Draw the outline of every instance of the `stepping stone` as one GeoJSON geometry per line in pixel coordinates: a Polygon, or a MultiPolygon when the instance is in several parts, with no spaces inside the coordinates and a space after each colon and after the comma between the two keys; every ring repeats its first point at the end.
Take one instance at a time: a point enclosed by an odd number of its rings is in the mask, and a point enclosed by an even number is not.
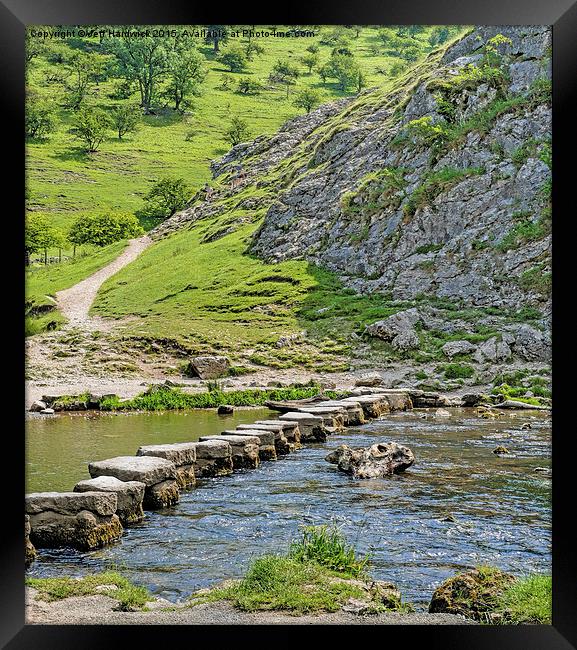
{"type": "Polygon", "coordinates": [[[222,440],[213,439],[195,443],[196,456],[196,460],[194,464],[195,477],[212,477],[228,475],[233,472],[232,450],[230,444],[222,440]]]}
{"type": "Polygon", "coordinates": [[[258,437],[254,436],[246,436],[240,435],[236,434],[225,434],[210,436],[204,436],[199,438],[200,442],[218,440],[226,442],[230,445],[232,453],[232,463],[234,469],[253,469],[259,466],[259,449],[260,441],[258,437]]]}
{"type": "Polygon", "coordinates": [[[136,481],[122,481],[112,476],[103,476],[95,478],[81,481],[76,484],[73,489],[74,492],[108,492],[116,494],[117,498],[117,508],[116,513],[123,525],[140,522],[144,517],[144,512],[142,507],[146,485],[144,483],[136,481]]]}
{"type": "Polygon", "coordinates": [[[260,430],[256,427],[253,429],[243,429],[239,428],[236,430],[223,431],[223,435],[239,435],[255,437],[259,438],[259,460],[276,460],[277,456],[275,444],[275,432],[268,430],[260,430]]]}
{"type": "Polygon", "coordinates": [[[138,481],[146,484],[143,507],[147,509],[155,509],[167,507],[178,503],[180,494],[177,478],[176,466],[172,462],[162,458],[147,456],[121,456],[113,458],[89,463],[88,468],[92,478],[103,476],[113,476],[122,481],[138,481]]]}
{"type": "Polygon", "coordinates": [[[236,432],[241,433],[239,432],[253,431],[255,428],[261,431],[268,431],[272,433],[274,437],[274,442],[275,450],[277,455],[285,455],[289,453],[294,449],[294,445],[291,445],[285,435],[281,426],[278,426],[266,424],[259,424],[255,423],[254,425],[245,424],[241,424],[237,426],[236,432]]]}
{"type": "Polygon", "coordinates": [[[117,514],[117,497],[115,493],[99,492],[56,492],[34,493],[26,495],[25,502],[26,513],[30,518],[30,541],[38,548],[72,547],[81,550],[90,550],[104,546],[119,539],[124,529],[117,514]]]}
{"type": "Polygon", "coordinates": [[[147,456],[163,458],[173,463],[176,467],[176,476],[178,484],[180,488],[186,488],[194,485],[196,481],[195,477],[194,466],[196,459],[196,443],[192,442],[170,444],[141,446],[137,451],[137,456],[147,456]]]}
{"type": "Polygon", "coordinates": [[[279,420],[293,421],[298,422],[298,426],[301,436],[301,441],[306,442],[325,442],[328,432],[324,422],[324,418],[310,413],[300,412],[289,412],[279,416],[279,420]]]}

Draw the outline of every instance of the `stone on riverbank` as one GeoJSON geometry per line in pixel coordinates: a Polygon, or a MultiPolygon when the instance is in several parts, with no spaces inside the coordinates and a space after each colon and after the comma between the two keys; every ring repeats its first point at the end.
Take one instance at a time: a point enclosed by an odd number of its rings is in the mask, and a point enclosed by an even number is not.
{"type": "Polygon", "coordinates": [[[220,415],[229,415],[234,413],[234,407],[230,405],[219,405],[217,409],[217,414],[220,415]]]}
{"type": "Polygon", "coordinates": [[[198,356],[192,358],[189,363],[189,369],[190,373],[204,380],[212,380],[226,375],[230,367],[230,362],[228,358],[223,356],[198,356]]]}
{"type": "Polygon", "coordinates": [[[325,460],[336,465],[342,471],[352,475],[356,478],[378,478],[402,472],[414,463],[414,453],[408,448],[394,443],[377,443],[368,448],[352,448],[347,445],[342,445],[327,455],[325,460]]]}
{"type": "Polygon", "coordinates": [[[44,402],[40,400],[35,400],[32,404],[29,409],[30,412],[40,412],[46,409],[48,405],[44,402]]]}
{"type": "Polygon", "coordinates": [[[504,402],[498,403],[494,405],[495,408],[504,409],[518,409],[541,410],[551,410],[551,407],[543,405],[536,405],[514,400],[505,400],[504,402]]]}
{"type": "Polygon", "coordinates": [[[280,415],[279,420],[284,421],[297,422],[300,433],[300,438],[302,442],[325,442],[327,437],[327,430],[322,417],[302,412],[288,412],[280,415]]]}
{"type": "Polygon", "coordinates": [[[31,531],[30,518],[28,514],[25,514],[25,566],[28,567],[35,559],[37,554],[36,550],[29,537],[31,531]]]}
{"type": "Polygon", "coordinates": [[[179,500],[179,489],[177,480],[176,466],[171,462],[163,458],[148,456],[120,456],[113,458],[89,463],[88,468],[92,478],[103,476],[112,476],[122,481],[137,481],[142,482],[146,485],[143,503],[143,507],[147,509],[155,509],[167,507],[176,504],[179,500]]]}
{"type": "Polygon", "coordinates": [[[196,460],[194,465],[195,477],[212,477],[230,475],[233,471],[232,451],[230,444],[222,440],[213,439],[195,443],[196,453],[196,460]]]}
{"type": "Polygon", "coordinates": [[[192,442],[141,446],[137,451],[137,456],[146,456],[162,458],[171,462],[176,466],[176,479],[180,488],[186,488],[194,485],[196,481],[194,469],[194,465],[196,460],[196,443],[192,442]]]}
{"type": "Polygon", "coordinates": [[[115,493],[93,492],[66,492],[62,493],[46,492],[25,495],[26,511],[30,518],[30,539],[37,548],[72,547],[82,550],[90,550],[114,542],[121,536],[123,528],[119,518],[116,514],[117,506],[117,497],[115,493]]]}
{"type": "Polygon", "coordinates": [[[240,427],[235,430],[228,430],[223,432],[224,435],[237,435],[257,437],[259,440],[259,459],[264,461],[269,460],[276,460],[277,456],[275,444],[275,433],[276,432],[264,429],[260,430],[256,425],[252,429],[240,428],[240,427]]]}
{"type": "Polygon", "coordinates": [[[117,498],[117,508],[116,513],[120,519],[121,523],[125,525],[140,522],[144,517],[144,513],[142,505],[146,486],[143,482],[135,481],[122,481],[112,476],[99,476],[99,477],[80,481],[73,488],[73,492],[108,492],[116,494],[117,498]]]}
{"type": "Polygon", "coordinates": [[[480,568],[460,573],[441,584],[434,592],[429,607],[429,613],[447,613],[461,615],[474,620],[485,622],[496,622],[491,615],[496,601],[510,584],[515,581],[515,576],[490,567],[480,567],[480,568]]]}
{"type": "Polygon", "coordinates": [[[200,442],[216,440],[227,442],[230,446],[232,453],[232,464],[234,469],[254,469],[258,467],[260,459],[259,454],[259,438],[255,436],[246,436],[240,435],[236,434],[225,434],[214,436],[203,436],[199,438],[200,442]]]}

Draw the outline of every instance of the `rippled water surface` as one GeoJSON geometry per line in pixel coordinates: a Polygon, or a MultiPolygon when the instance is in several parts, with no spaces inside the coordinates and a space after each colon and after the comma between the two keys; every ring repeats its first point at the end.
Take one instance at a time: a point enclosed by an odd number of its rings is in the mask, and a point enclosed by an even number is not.
{"type": "MultiPolygon", "coordinates": [[[[480,419],[471,409],[454,409],[450,418],[434,417],[434,410],[394,413],[381,420],[330,437],[324,445],[312,445],[251,471],[237,472],[231,476],[200,481],[196,488],[182,493],[179,505],[159,512],[147,512],[144,523],[127,528],[119,544],[87,554],[65,549],[42,551],[28,573],[34,576],[78,575],[110,567],[119,568],[136,583],[146,585],[154,593],[174,601],[219,580],[242,575],[253,557],[285,550],[301,524],[337,523],[362,554],[370,551],[373,576],[395,582],[406,599],[424,607],[436,585],[459,569],[485,563],[519,574],[550,571],[551,550],[550,480],[533,469],[550,466],[550,418],[546,413],[510,413],[496,421],[480,419]],[[379,441],[394,441],[409,446],[417,457],[414,465],[403,474],[380,480],[353,480],[323,459],[329,450],[343,443],[364,447],[379,441]],[[502,457],[491,452],[498,445],[505,445],[512,453],[502,457]],[[531,430],[520,430],[523,422],[531,422],[531,430]]],[[[28,491],[67,490],[87,475],[86,462],[122,454],[134,454],[140,444],[186,441],[272,415],[266,410],[246,410],[225,419],[208,412],[83,417],[69,416],[29,420],[27,429],[28,491]]]]}

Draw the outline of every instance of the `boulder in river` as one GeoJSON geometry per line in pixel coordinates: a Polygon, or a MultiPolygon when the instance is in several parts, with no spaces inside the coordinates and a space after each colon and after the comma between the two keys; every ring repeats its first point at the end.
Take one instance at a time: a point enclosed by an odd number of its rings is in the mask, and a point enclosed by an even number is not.
{"type": "Polygon", "coordinates": [[[413,452],[408,448],[392,442],[388,443],[377,443],[368,448],[352,448],[346,445],[342,445],[327,455],[325,460],[336,465],[342,471],[352,475],[356,478],[378,478],[402,472],[413,464],[415,459],[413,452]]]}
{"type": "Polygon", "coordinates": [[[112,476],[105,476],[104,475],[96,478],[84,480],[77,483],[72,490],[75,492],[111,492],[117,495],[117,509],[116,513],[123,525],[140,522],[144,517],[144,513],[142,507],[146,485],[142,482],[136,481],[122,481],[112,476]]]}
{"type": "Polygon", "coordinates": [[[82,550],[89,550],[100,547],[115,541],[121,536],[123,528],[119,518],[116,514],[117,506],[117,497],[115,493],[93,492],[63,492],[46,492],[25,495],[26,513],[30,518],[30,539],[37,548],[73,547],[82,550]]]}
{"type": "Polygon", "coordinates": [[[121,456],[113,458],[89,463],[88,467],[91,477],[95,478],[99,476],[113,476],[122,481],[140,481],[146,484],[143,506],[150,509],[163,508],[177,503],[179,499],[179,491],[176,468],[174,463],[163,458],[148,456],[121,456]]]}
{"type": "Polygon", "coordinates": [[[492,615],[497,600],[511,583],[515,580],[514,576],[492,567],[481,567],[460,573],[442,583],[434,592],[429,607],[429,613],[445,613],[461,615],[482,622],[494,622],[492,615]]]}
{"type": "Polygon", "coordinates": [[[29,537],[31,529],[29,514],[25,514],[25,566],[28,567],[35,559],[37,554],[36,550],[29,537]]]}

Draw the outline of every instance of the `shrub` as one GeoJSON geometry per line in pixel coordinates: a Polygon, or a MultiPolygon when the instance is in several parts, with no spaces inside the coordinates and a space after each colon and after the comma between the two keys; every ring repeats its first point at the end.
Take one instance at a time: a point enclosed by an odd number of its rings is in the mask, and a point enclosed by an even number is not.
{"type": "Polygon", "coordinates": [[[69,241],[75,245],[90,244],[101,247],[123,239],[140,235],[144,232],[137,219],[134,215],[127,213],[111,212],[98,215],[84,216],[77,219],[72,225],[68,235],[69,241]]]}
{"type": "Polygon", "coordinates": [[[437,367],[435,371],[443,373],[446,379],[470,378],[473,377],[475,372],[473,367],[467,364],[450,363],[452,364],[445,364],[437,367]]]}

